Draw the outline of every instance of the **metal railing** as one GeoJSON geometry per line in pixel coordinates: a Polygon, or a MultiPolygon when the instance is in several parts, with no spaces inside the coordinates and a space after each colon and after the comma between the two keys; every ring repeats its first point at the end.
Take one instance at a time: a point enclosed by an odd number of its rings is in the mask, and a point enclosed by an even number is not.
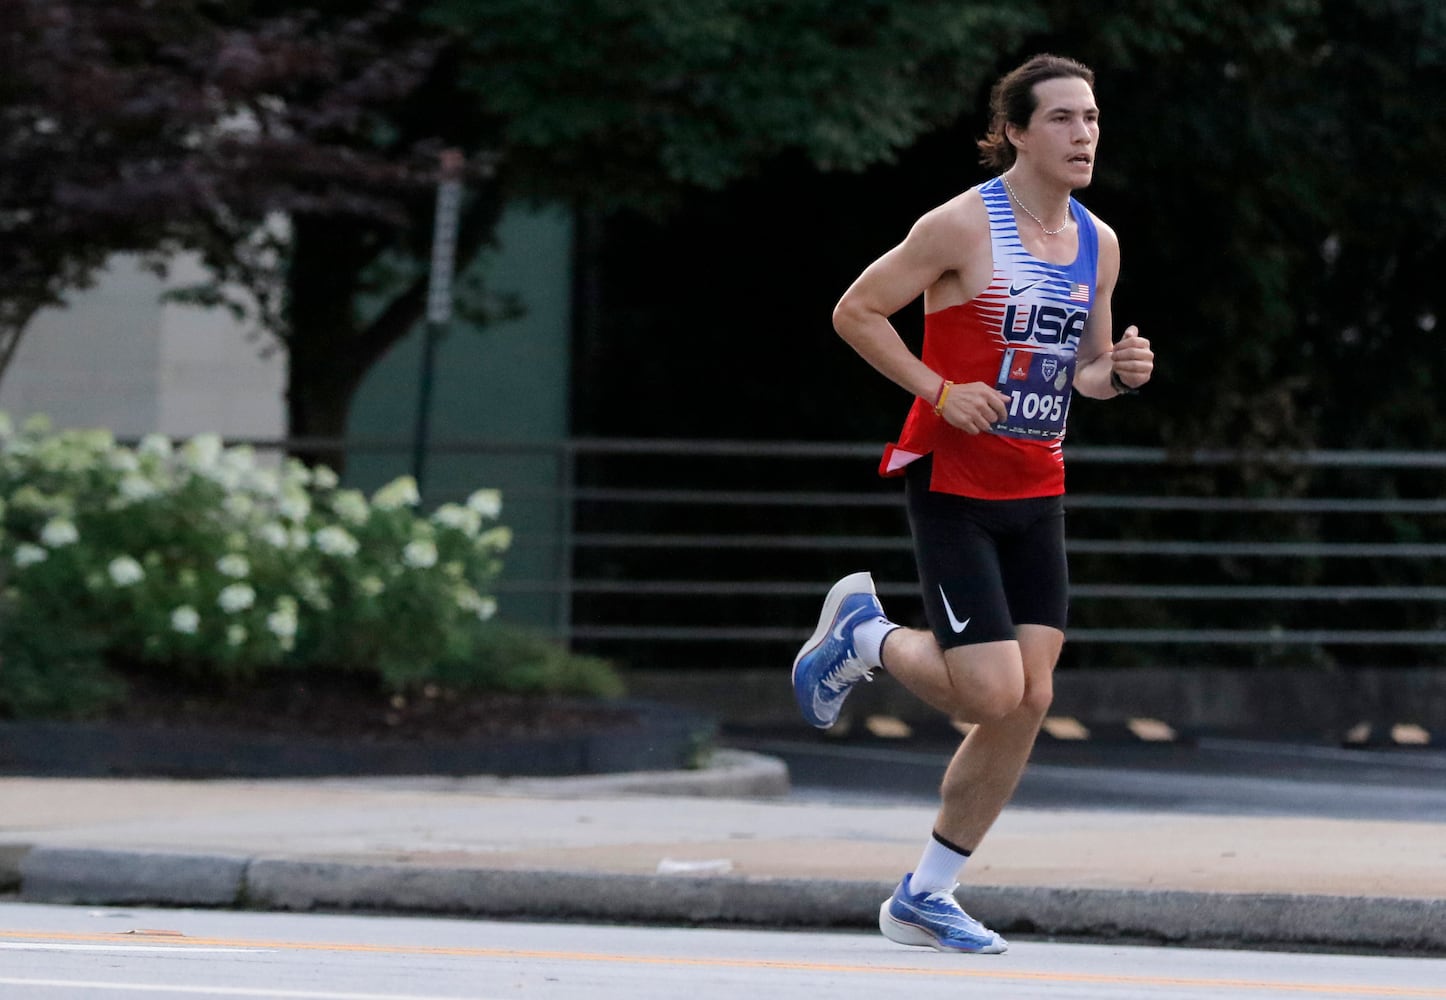
{"type": "MultiPolygon", "coordinates": [[[[1066,500],[1072,582],[1071,631],[1066,657],[1082,664],[1181,661],[1223,664],[1417,665],[1436,662],[1446,641],[1446,453],[1313,451],[1247,454],[1221,450],[1067,447],[1070,492],[1066,500]]],[[[578,439],[546,445],[459,443],[435,451],[473,469],[482,484],[496,455],[521,450],[552,456],[553,480],[503,486],[508,512],[546,511],[547,528],[518,529],[512,563],[534,567],[521,574],[512,566],[498,586],[502,605],[527,596],[549,598],[555,610],[546,625],[578,650],[605,655],[638,668],[759,665],[786,661],[812,627],[822,595],[833,578],[860,569],[872,570],[887,610],[899,622],[922,624],[900,482],[877,477],[878,445],[854,443],[578,439]]]]}
{"type": "MultiPolygon", "coordinates": [[[[891,617],[909,624],[923,624],[899,480],[882,480],[875,472],[881,446],[861,443],[580,438],[555,442],[458,441],[432,445],[427,502],[459,498],[480,485],[503,488],[505,522],[516,534],[497,593],[504,613],[545,629],[575,647],[637,668],[758,666],[786,662],[811,630],[826,586],[845,573],[868,568],[891,617]]],[[[1066,663],[1379,666],[1435,664],[1446,642],[1446,452],[1368,451],[1243,452],[1066,446],[1069,492],[1066,499],[1072,602],[1066,663]]],[[[377,481],[407,471],[405,441],[344,441],[350,465],[377,481]]],[[[294,449],[318,442],[248,442],[259,448],[294,449]]]]}

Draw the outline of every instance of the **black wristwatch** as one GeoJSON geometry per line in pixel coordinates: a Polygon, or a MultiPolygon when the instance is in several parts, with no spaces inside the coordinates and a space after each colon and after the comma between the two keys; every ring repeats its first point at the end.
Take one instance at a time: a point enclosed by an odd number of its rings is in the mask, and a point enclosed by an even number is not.
{"type": "Polygon", "coordinates": [[[1139,390],[1126,384],[1113,369],[1110,375],[1110,384],[1117,394],[1137,394],[1139,390]]]}

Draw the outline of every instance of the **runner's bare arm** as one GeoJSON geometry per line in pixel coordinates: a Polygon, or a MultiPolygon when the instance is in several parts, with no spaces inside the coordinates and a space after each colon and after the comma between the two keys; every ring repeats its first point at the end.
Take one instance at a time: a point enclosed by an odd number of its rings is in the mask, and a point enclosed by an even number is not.
{"type": "MultiPolygon", "coordinates": [[[[988,255],[988,222],[984,211],[969,212],[967,198],[979,196],[972,192],[923,216],[911,229],[905,240],[872,263],[846,291],[833,312],[834,329],[859,355],[882,374],[912,394],[933,403],[938,397],[944,379],[909,349],[891,322],[890,317],[931,289],[936,288],[957,272],[965,248],[980,248],[988,255]]],[[[993,420],[1004,417],[1006,397],[981,382],[951,388],[943,416],[953,425],[970,432],[984,431],[993,420]]]]}

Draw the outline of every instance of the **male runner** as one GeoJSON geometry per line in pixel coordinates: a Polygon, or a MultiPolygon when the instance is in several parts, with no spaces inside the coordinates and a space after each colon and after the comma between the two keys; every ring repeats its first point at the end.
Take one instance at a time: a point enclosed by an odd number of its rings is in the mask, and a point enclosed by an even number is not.
{"type": "Polygon", "coordinates": [[[881,667],[931,706],[973,726],[944,773],[937,823],[917,865],[880,909],[880,929],[894,942],[968,952],[1003,953],[1007,942],[964,912],[953,895],[962,869],[1013,793],[1052,698],[1052,673],[1063,644],[1067,605],[1061,445],[1072,392],[1103,399],[1134,391],[1151,377],[1154,354],[1133,326],[1114,344],[1110,301],[1120,266],[1116,234],[1070,196],[1091,181],[1099,130],[1091,70],[1072,60],[1040,54],[1000,79],[991,93],[991,132],[980,144],[982,162],[1001,173],[920,217],[903,242],[869,265],[834,309],[835,330],[872,366],[915,397],[898,442],[886,448],[880,472],[905,477],[905,494],[929,631],[903,628],[885,618],[868,572],[848,575],[830,589],[816,630],[793,662],[794,692],[805,719],[823,729],[833,724],[851,687],[881,667]],[[903,343],[889,317],[923,294],[926,325],[921,359],[903,343]]]}

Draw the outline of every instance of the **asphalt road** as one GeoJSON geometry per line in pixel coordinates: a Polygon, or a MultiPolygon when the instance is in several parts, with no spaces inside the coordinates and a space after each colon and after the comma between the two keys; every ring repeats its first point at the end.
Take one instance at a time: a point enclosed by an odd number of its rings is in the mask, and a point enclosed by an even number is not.
{"type": "Polygon", "coordinates": [[[1446,999],[1446,959],[1188,949],[1016,941],[1005,956],[959,956],[896,946],[875,934],[638,927],[353,916],[63,907],[0,903],[0,994],[8,1000],[126,1000],[130,998],[256,998],[260,1000],[565,1000],[734,999],[751,995],[786,1000],[868,1000],[938,994],[1059,1000],[1219,1000],[1279,997],[1446,999]]]}
{"type": "MultiPolygon", "coordinates": [[[[1012,807],[1061,809],[1078,808],[1239,815],[1288,815],[1446,822],[1446,748],[1361,749],[1217,738],[1168,743],[1041,740],[1014,799],[1012,807]]],[[[939,779],[956,743],[937,740],[834,739],[804,731],[800,733],[727,733],[727,744],[780,757],[787,762],[796,797],[840,800],[925,802],[935,800],[939,779]]]]}

